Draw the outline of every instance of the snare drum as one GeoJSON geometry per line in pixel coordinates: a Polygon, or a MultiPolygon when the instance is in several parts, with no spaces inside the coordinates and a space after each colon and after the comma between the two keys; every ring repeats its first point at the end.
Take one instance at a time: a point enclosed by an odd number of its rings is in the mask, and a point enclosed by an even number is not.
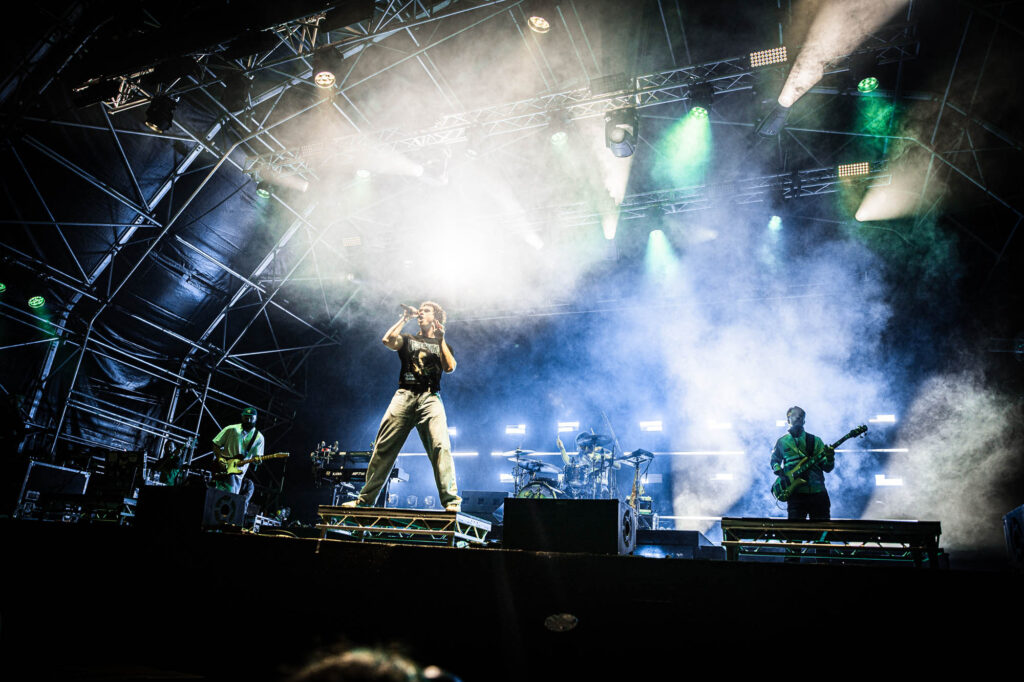
{"type": "Polygon", "coordinates": [[[515,497],[532,499],[541,498],[555,499],[564,495],[562,491],[546,482],[537,480],[530,483],[523,487],[515,497]]]}
{"type": "Polygon", "coordinates": [[[588,463],[584,461],[578,462],[571,462],[564,467],[563,474],[563,485],[568,488],[583,487],[587,485],[590,472],[590,467],[588,463]]]}

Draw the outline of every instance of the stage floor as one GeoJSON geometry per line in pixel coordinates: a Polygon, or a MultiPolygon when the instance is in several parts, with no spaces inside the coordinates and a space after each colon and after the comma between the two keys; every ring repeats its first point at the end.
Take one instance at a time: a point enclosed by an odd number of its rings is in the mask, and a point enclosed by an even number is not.
{"type": "Polygon", "coordinates": [[[278,679],[318,650],[344,640],[358,645],[397,644],[416,661],[448,670],[463,680],[608,679],[619,673],[642,679],[656,676],[669,665],[686,675],[699,665],[757,661],[767,669],[792,670],[772,660],[806,636],[821,659],[865,664],[892,656],[944,662],[999,653],[1018,637],[1014,626],[1022,605],[1022,576],[1011,572],[715,561],[474,548],[426,547],[208,532],[156,536],[125,527],[2,520],[0,526],[6,568],[0,606],[0,647],[5,669],[20,678],[112,680],[197,677],[201,679],[278,679]],[[547,617],[571,613],[577,626],[561,633],[544,627],[547,617]]]}

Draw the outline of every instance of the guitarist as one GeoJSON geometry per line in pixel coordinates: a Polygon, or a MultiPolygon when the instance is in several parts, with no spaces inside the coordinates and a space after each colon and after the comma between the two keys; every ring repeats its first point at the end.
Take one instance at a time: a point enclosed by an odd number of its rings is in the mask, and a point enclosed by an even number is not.
{"type": "Polygon", "coordinates": [[[246,508],[254,493],[255,487],[251,480],[246,479],[245,476],[250,465],[245,463],[240,469],[240,473],[230,474],[225,472],[225,460],[238,459],[246,459],[264,456],[264,436],[256,428],[257,410],[251,406],[243,409],[241,413],[241,423],[227,426],[212,440],[215,457],[213,486],[220,490],[243,495],[246,508]]]}
{"type": "Polygon", "coordinates": [[[787,502],[789,520],[830,520],[830,500],[825,486],[824,473],[831,472],[835,465],[835,451],[824,443],[820,438],[806,432],[804,428],[806,413],[802,408],[795,406],[787,409],[787,420],[789,427],[788,432],[776,441],[771,458],[771,466],[776,476],[784,476],[786,469],[794,466],[808,454],[813,451],[814,464],[798,477],[807,481],[796,487],[787,502]]]}

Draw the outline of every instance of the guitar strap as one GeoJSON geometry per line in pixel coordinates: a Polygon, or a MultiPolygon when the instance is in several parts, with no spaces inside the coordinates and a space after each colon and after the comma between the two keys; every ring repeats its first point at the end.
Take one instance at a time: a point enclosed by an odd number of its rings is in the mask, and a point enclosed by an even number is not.
{"type": "Polygon", "coordinates": [[[805,455],[813,459],[814,451],[814,447],[815,443],[814,438],[809,432],[805,431],[805,455]]]}
{"type": "Polygon", "coordinates": [[[249,439],[249,443],[246,445],[243,439],[242,455],[242,459],[247,459],[249,454],[250,449],[259,435],[258,429],[254,429],[252,434],[249,439]]]}

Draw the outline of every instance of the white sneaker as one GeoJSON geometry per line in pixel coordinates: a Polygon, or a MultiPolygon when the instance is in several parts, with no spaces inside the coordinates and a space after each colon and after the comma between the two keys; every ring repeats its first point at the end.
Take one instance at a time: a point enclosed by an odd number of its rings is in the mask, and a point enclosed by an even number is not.
{"type": "Polygon", "coordinates": [[[459,506],[453,505],[448,505],[450,506],[446,506],[445,511],[448,512],[461,512],[461,508],[459,506]]]}
{"type": "Polygon", "coordinates": [[[359,506],[358,505],[358,500],[351,500],[345,502],[341,504],[342,507],[346,507],[350,508],[359,506]]]}

